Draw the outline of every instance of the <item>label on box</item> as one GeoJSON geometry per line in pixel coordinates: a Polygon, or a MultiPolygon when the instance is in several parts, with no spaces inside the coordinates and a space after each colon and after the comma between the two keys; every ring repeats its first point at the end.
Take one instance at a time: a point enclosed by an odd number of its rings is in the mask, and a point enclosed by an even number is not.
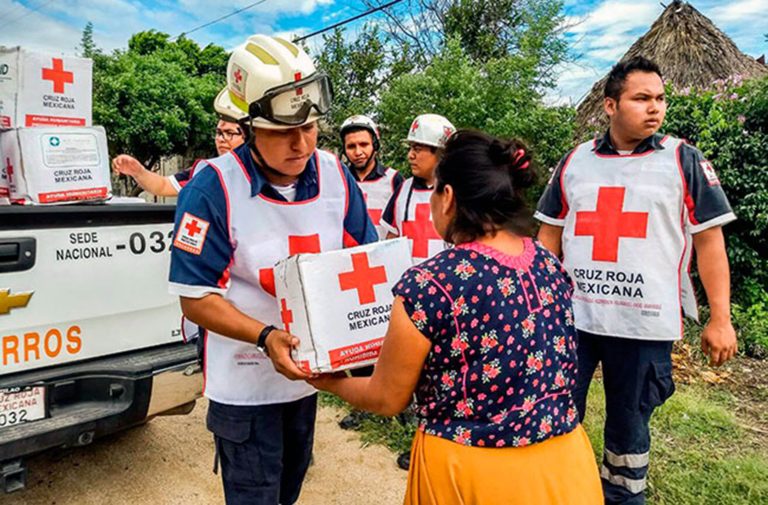
{"type": "Polygon", "coordinates": [[[99,159],[98,145],[95,135],[87,133],[68,133],[58,134],[41,135],[41,142],[43,154],[43,161],[46,166],[51,168],[76,167],[82,169],[87,166],[98,167],[99,159]]]}
{"type": "Polygon", "coordinates": [[[0,134],[0,143],[6,163],[9,181],[11,201],[15,203],[32,203],[47,204],[107,199],[111,194],[111,181],[105,131],[102,127],[77,128],[55,127],[11,129],[0,134]]]}
{"type": "Polygon", "coordinates": [[[392,287],[412,264],[408,239],[401,238],[342,250],[316,254],[299,254],[280,262],[275,268],[277,301],[284,329],[297,336],[301,343],[294,357],[300,368],[314,372],[325,372],[356,368],[372,364],[377,360],[389,322],[393,302],[392,287]]]}

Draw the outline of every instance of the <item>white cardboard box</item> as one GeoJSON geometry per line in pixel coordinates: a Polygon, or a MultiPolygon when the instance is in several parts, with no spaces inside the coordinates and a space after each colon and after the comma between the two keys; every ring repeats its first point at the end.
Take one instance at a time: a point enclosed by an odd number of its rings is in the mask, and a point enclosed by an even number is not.
{"type": "Polygon", "coordinates": [[[0,146],[9,179],[11,202],[25,204],[56,204],[89,200],[105,200],[111,196],[111,182],[108,149],[104,127],[46,127],[13,129],[0,132],[0,146]]]}
{"type": "Polygon", "coordinates": [[[70,56],[55,56],[33,52],[17,47],[0,47],[0,128],[12,128],[36,126],[90,126],[92,119],[92,60],[70,56]]]}
{"type": "Polygon", "coordinates": [[[405,271],[412,266],[410,247],[407,239],[401,238],[346,249],[316,254],[297,254],[280,262],[275,266],[276,296],[285,330],[301,339],[301,344],[293,357],[303,370],[318,373],[357,368],[375,363],[388,327],[393,299],[391,289],[405,271]]]}
{"type": "Polygon", "coordinates": [[[4,156],[1,142],[0,144],[0,205],[8,205],[10,202],[10,185],[7,171],[11,164],[10,157],[4,156]]]}

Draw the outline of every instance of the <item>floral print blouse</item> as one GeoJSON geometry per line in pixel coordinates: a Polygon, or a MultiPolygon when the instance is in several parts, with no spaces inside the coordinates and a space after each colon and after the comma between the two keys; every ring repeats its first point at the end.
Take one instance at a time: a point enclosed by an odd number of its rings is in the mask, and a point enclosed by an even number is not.
{"type": "Polygon", "coordinates": [[[576,374],[576,337],[571,300],[572,282],[558,260],[537,242],[526,238],[521,256],[510,256],[477,242],[446,250],[407,271],[393,289],[394,294],[402,298],[406,310],[414,324],[432,344],[418,383],[416,394],[420,429],[429,434],[467,445],[484,447],[522,447],[570,432],[579,424],[571,396],[576,374]]]}

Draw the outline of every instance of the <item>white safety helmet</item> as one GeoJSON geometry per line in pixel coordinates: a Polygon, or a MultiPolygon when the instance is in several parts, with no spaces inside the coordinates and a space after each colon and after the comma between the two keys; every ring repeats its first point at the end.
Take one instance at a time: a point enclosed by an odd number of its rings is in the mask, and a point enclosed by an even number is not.
{"type": "Polygon", "coordinates": [[[300,47],[283,39],[264,35],[253,35],[242,45],[233,50],[227,65],[227,85],[215,99],[214,106],[219,114],[235,118],[248,118],[252,127],[270,129],[290,129],[316,121],[330,109],[332,93],[330,79],[324,74],[317,72],[311,59],[300,47]]]}
{"type": "Polygon", "coordinates": [[[374,150],[378,151],[380,146],[380,133],[377,125],[370,117],[363,115],[353,115],[344,120],[340,129],[340,135],[343,148],[346,134],[351,130],[356,130],[363,129],[370,132],[372,138],[372,142],[374,150]]]}
{"type": "Polygon", "coordinates": [[[453,124],[444,117],[436,114],[424,114],[416,117],[412,123],[407,137],[405,141],[411,143],[423,144],[437,148],[443,148],[447,140],[456,130],[453,124]]]}

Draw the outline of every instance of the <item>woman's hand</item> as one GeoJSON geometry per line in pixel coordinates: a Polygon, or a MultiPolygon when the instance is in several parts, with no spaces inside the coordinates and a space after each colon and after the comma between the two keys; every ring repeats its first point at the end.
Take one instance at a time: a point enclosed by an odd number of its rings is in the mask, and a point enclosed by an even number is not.
{"type": "Polygon", "coordinates": [[[341,382],[348,378],[345,372],[333,372],[331,373],[317,374],[307,379],[307,382],[318,390],[333,392],[341,382]]]}

